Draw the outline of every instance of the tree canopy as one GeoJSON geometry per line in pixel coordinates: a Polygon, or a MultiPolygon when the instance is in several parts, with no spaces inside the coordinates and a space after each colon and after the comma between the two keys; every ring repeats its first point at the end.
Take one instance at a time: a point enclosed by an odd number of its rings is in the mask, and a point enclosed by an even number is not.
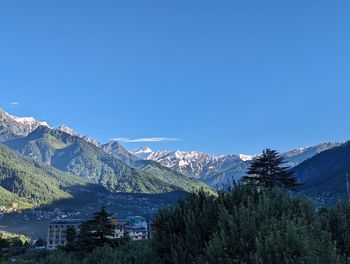
{"type": "Polygon", "coordinates": [[[258,187],[270,189],[278,187],[283,188],[295,190],[299,184],[298,184],[297,180],[293,175],[293,173],[289,167],[285,165],[285,161],[283,157],[275,150],[265,149],[262,154],[255,158],[251,163],[247,175],[242,178],[245,183],[252,184],[258,187]]]}

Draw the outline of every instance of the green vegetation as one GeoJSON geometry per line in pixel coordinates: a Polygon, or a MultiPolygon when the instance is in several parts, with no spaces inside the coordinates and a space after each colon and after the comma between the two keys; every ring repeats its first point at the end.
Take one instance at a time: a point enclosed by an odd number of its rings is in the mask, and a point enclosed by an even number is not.
{"type": "Polygon", "coordinates": [[[282,191],[278,190],[260,190],[237,187],[232,192],[220,193],[218,198],[211,197],[202,193],[191,197],[186,202],[182,202],[176,207],[165,210],[158,215],[155,221],[155,249],[158,255],[167,263],[181,263],[186,259],[191,263],[245,263],[340,263],[345,259],[337,253],[336,243],[331,238],[329,233],[322,230],[319,217],[311,202],[298,198],[292,198],[282,191]],[[167,237],[163,234],[169,233],[173,234],[167,237]],[[167,221],[166,226],[160,223],[167,221]]]}
{"type": "Polygon", "coordinates": [[[127,240],[120,240],[118,245],[113,247],[108,245],[94,248],[91,252],[81,255],[75,252],[68,252],[61,250],[54,252],[41,252],[36,254],[26,255],[17,258],[17,263],[22,264],[156,264],[161,263],[154,255],[152,252],[150,243],[147,241],[132,242],[127,240]]]}
{"type": "Polygon", "coordinates": [[[39,164],[35,166],[27,160],[0,144],[0,184],[3,188],[1,193],[5,195],[0,199],[7,205],[13,202],[18,202],[19,205],[23,205],[23,207],[27,207],[27,203],[34,205],[53,202],[51,201],[62,199],[71,198],[70,194],[60,189],[63,183],[58,181],[59,176],[56,172],[52,171],[48,175],[47,171],[50,170],[46,167],[41,168],[39,164]],[[20,199],[16,200],[18,196],[20,199]]]}
{"type": "Polygon", "coordinates": [[[47,204],[64,199],[72,199],[76,188],[92,188],[88,186],[88,182],[74,175],[58,170],[35,159],[23,157],[0,143],[0,206],[11,207],[13,203],[17,203],[19,209],[23,209],[40,205],[47,204]]]}
{"type": "Polygon", "coordinates": [[[25,198],[21,198],[16,195],[17,194],[12,193],[0,186],[0,205],[6,208],[12,207],[15,202],[19,206],[17,207],[23,209],[32,207],[31,206],[31,205],[25,201],[25,198]]]}
{"type": "Polygon", "coordinates": [[[29,246],[30,239],[22,235],[20,235],[3,231],[0,231],[0,259],[1,263],[3,263],[7,260],[14,256],[21,255],[25,254],[25,249],[29,246]]]}
{"type": "Polygon", "coordinates": [[[104,206],[102,206],[101,210],[95,213],[94,214],[92,219],[88,221],[81,223],[80,228],[80,232],[76,234],[76,230],[73,228],[68,228],[66,232],[67,238],[67,244],[63,249],[68,252],[72,252],[87,253],[92,251],[96,248],[108,245],[110,246],[114,246],[116,242],[120,242],[111,238],[114,236],[114,226],[111,221],[110,214],[106,210],[104,206]]]}
{"type": "Polygon", "coordinates": [[[153,237],[150,241],[132,242],[124,239],[118,240],[114,243],[97,243],[87,251],[61,250],[51,252],[28,259],[23,258],[19,263],[113,263],[150,263],[159,264],[206,263],[210,264],[233,263],[269,263],[273,264],[306,263],[320,264],[329,263],[335,264],[349,263],[350,259],[350,205],[346,203],[340,203],[335,207],[316,210],[312,202],[301,197],[293,197],[283,190],[277,189],[258,189],[245,186],[237,186],[233,189],[214,196],[202,191],[191,195],[186,199],[162,210],[154,217],[153,230],[153,237]]]}
{"type": "MultiPolygon", "coordinates": [[[[0,231],[0,239],[2,243],[4,243],[8,242],[10,244],[8,244],[9,246],[14,245],[14,241],[16,240],[20,241],[23,245],[30,242],[30,240],[29,238],[24,236],[25,235],[16,234],[4,231],[0,231]]],[[[4,246],[4,244],[1,245],[4,246]]]]}

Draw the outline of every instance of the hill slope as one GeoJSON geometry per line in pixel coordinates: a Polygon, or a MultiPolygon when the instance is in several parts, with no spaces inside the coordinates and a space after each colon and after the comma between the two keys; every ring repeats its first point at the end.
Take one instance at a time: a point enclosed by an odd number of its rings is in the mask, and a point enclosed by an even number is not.
{"type": "Polygon", "coordinates": [[[43,204],[49,203],[56,200],[72,198],[72,196],[63,189],[73,186],[85,183],[77,177],[60,172],[36,161],[32,161],[21,156],[4,146],[0,144],[0,175],[1,197],[0,201],[4,203],[7,207],[11,202],[21,202],[28,203],[32,205],[43,204]]]}
{"type": "Polygon", "coordinates": [[[303,185],[301,187],[301,191],[308,195],[315,197],[328,198],[346,197],[346,174],[350,174],[350,141],[337,147],[324,151],[305,161],[294,168],[295,175],[303,185]]]}

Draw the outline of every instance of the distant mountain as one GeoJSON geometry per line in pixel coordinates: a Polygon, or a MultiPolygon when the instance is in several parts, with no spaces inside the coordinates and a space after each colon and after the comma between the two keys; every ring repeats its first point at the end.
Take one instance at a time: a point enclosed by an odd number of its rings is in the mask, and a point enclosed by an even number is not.
{"type": "Polygon", "coordinates": [[[147,147],[143,148],[141,148],[134,151],[131,151],[131,153],[140,159],[147,160],[148,156],[150,156],[150,154],[154,151],[151,148],[147,147]]]}
{"type": "Polygon", "coordinates": [[[102,145],[101,148],[107,153],[113,156],[122,161],[128,165],[133,167],[134,163],[140,159],[131,153],[127,150],[120,144],[116,141],[109,141],[111,142],[102,145]]]}
{"type": "Polygon", "coordinates": [[[337,143],[333,142],[331,143],[325,143],[310,147],[299,148],[285,153],[283,155],[286,160],[287,161],[289,166],[294,167],[298,165],[308,159],[324,151],[340,145],[343,143],[337,143]]]}
{"type": "Polygon", "coordinates": [[[240,164],[249,157],[245,155],[243,159],[238,155],[230,155],[214,156],[206,153],[193,151],[189,152],[181,151],[157,151],[153,152],[150,148],[147,148],[134,151],[132,153],[141,158],[155,161],[166,167],[192,178],[195,178],[206,182],[211,176],[223,171],[229,167],[240,164]]]}
{"type": "Polygon", "coordinates": [[[68,191],[68,189],[79,185],[83,186],[85,182],[74,175],[70,175],[59,171],[51,167],[34,160],[22,157],[15,152],[0,144],[0,201],[2,206],[10,206],[14,202],[19,203],[19,207],[23,208],[30,207],[42,204],[46,204],[58,200],[72,198],[72,196],[68,191]]]}
{"type": "MultiPolygon", "coordinates": [[[[141,159],[127,151],[125,148],[116,141],[110,141],[112,142],[102,145],[102,149],[109,154],[124,162],[130,166],[134,168],[142,171],[152,175],[166,182],[171,185],[178,186],[183,189],[186,189],[186,186],[191,186],[194,184],[200,188],[201,187],[197,184],[201,184],[201,182],[184,176],[184,175],[166,167],[155,161],[149,160],[145,160],[141,159]]],[[[147,151],[146,149],[143,151],[147,151]]]]}
{"type": "MultiPolygon", "coordinates": [[[[130,152],[133,154],[142,159],[152,160],[157,162],[164,166],[190,177],[198,179],[213,187],[220,187],[224,185],[231,184],[233,180],[236,181],[240,180],[242,176],[244,176],[249,167],[251,161],[256,155],[243,155],[245,154],[214,156],[206,153],[191,151],[192,152],[178,151],[153,151],[149,148],[144,148],[130,152]]],[[[316,146],[296,149],[282,154],[286,160],[288,166],[294,167],[311,157],[321,152],[339,145],[339,143],[324,143],[316,146]]]]}
{"type": "MultiPolygon", "coordinates": [[[[252,159],[258,155],[225,155],[217,156],[195,151],[153,151],[149,148],[144,148],[131,152],[127,151],[122,145],[115,141],[110,142],[102,145],[92,138],[80,134],[68,126],[62,125],[55,129],[51,129],[47,123],[39,121],[32,117],[16,117],[0,109],[0,141],[21,154],[38,160],[62,171],[77,175],[88,182],[101,185],[113,192],[163,192],[177,190],[191,190],[206,186],[198,181],[199,180],[213,187],[219,187],[240,179],[246,172],[252,159]]],[[[339,146],[339,143],[326,143],[320,145],[292,150],[283,154],[288,166],[295,167],[313,157],[317,156],[325,151],[339,146]]]]}
{"type": "Polygon", "coordinates": [[[2,141],[7,140],[16,136],[26,136],[40,126],[44,126],[49,127],[48,123],[46,122],[39,121],[32,117],[18,117],[11,115],[3,110],[1,108],[0,111],[0,141],[2,141]]]}
{"type": "Polygon", "coordinates": [[[60,131],[64,132],[72,136],[76,136],[79,137],[84,140],[97,146],[101,146],[101,144],[92,138],[88,136],[84,135],[82,135],[76,132],[76,131],[69,127],[63,124],[56,128],[56,129],[60,131]]]}
{"type": "Polygon", "coordinates": [[[9,140],[4,144],[23,155],[35,158],[62,171],[65,171],[77,175],[91,183],[100,184],[112,192],[134,192],[155,193],[172,191],[177,190],[183,190],[187,191],[202,188],[207,188],[204,184],[193,180],[189,181],[184,175],[182,178],[187,184],[178,185],[173,182],[158,176],[147,173],[130,167],[123,162],[104,151],[100,148],[75,135],[71,135],[59,130],[41,126],[25,137],[9,140]]]}
{"type": "Polygon", "coordinates": [[[305,161],[294,168],[295,175],[303,185],[301,187],[301,191],[310,196],[311,196],[323,199],[334,199],[346,196],[346,174],[350,174],[350,141],[333,148],[326,150],[305,161]]]}

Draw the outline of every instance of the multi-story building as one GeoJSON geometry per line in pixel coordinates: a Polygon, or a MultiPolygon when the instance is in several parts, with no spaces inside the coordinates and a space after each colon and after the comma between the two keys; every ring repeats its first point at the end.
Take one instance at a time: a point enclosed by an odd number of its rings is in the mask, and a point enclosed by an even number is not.
{"type": "MultiPolygon", "coordinates": [[[[111,223],[115,226],[113,238],[117,238],[130,237],[130,239],[134,241],[148,239],[149,237],[149,230],[147,221],[143,218],[139,216],[130,217],[126,218],[118,218],[114,216],[111,219],[111,223]]],[[[80,223],[83,222],[79,219],[53,219],[48,227],[47,244],[47,249],[51,250],[56,249],[60,246],[65,246],[67,243],[66,231],[68,227],[73,227],[79,232],[80,223]]]]}
{"type": "Polygon", "coordinates": [[[148,239],[148,230],[145,228],[139,227],[141,228],[131,228],[128,233],[128,235],[133,241],[142,240],[148,239]]]}
{"type": "Polygon", "coordinates": [[[130,237],[130,239],[134,241],[148,239],[149,237],[149,232],[148,225],[145,219],[141,217],[137,216],[126,218],[118,218],[114,216],[113,218],[112,216],[112,222],[115,226],[114,238],[130,237]]]}
{"type": "Polygon", "coordinates": [[[47,249],[51,250],[55,249],[59,246],[64,246],[67,244],[66,231],[68,227],[72,227],[78,230],[80,225],[81,221],[80,219],[55,219],[51,221],[51,222],[48,229],[47,242],[47,249]]]}

